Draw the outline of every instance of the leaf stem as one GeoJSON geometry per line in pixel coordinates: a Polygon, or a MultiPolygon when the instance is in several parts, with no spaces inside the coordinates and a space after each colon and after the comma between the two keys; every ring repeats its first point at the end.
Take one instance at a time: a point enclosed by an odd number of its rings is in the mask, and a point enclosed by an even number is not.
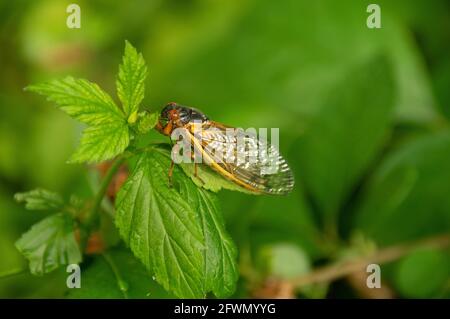
{"type": "Polygon", "coordinates": [[[351,274],[365,269],[368,264],[375,263],[379,264],[391,262],[400,258],[410,253],[414,250],[420,248],[444,248],[450,245],[450,235],[446,234],[442,235],[436,236],[409,243],[405,243],[392,246],[386,248],[378,251],[371,255],[366,257],[360,257],[346,262],[334,264],[320,268],[308,274],[290,280],[291,283],[297,287],[303,286],[316,283],[331,281],[347,276],[351,274]]]}

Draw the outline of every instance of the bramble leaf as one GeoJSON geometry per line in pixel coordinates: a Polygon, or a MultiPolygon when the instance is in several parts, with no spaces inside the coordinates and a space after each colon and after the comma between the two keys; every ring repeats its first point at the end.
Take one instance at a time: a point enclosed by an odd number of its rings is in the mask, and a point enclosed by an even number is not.
{"type": "Polygon", "coordinates": [[[196,187],[188,178],[180,178],[180,193],[190,204],[200,216],[200,222],[204,238],[206,250],[204,250],[205,265],[204,266],[204,275],[205,291],[212,290],[217,297],[222,298],[231,295],[235,290],[237,280],[239,275],[236,262],[237,254],[237,248],[225,229],[225,224],[220,211],[217,195],[209,191],[196,187]]]}
{"type": "Polygon", "coordinates": [[[16,193],[14,197],[16,201],[21,203],[25,203],[25,208],[29,210],[57,210],[62,208],[64,204],[62,197],[57,193],[53,192],[43,189],[36,189],[31,191],[20,193],[16,193]]]}
{"type": "Polygon", "coordinates": [[[28,90],[47,96],[48,100],[56,102],[58,106],[72,117],[91,126],[83,132],[79,148],[69,161],[71,162],[98,162],[110,159],[118,155],[124,151],[129,144],[130,136],[126,118],[121,109],[117,107],[110,96],[102,90],[95,84],[83,79],[75,79],[70,76],[62,80],[56,80],[49,82],[28,87],[28,90]]]}
{"type": "Polygon", "coordinates": [[[127,41],[125,43],[125,50],[122,63],[119,67],[118,77],[116,83],[118,95],[122,103],[124,112],[128,116],[138,111],[139,105],[142,101],[144,97],[145,85],[145,81],[147,74],[147,67],[143,58],[142,54],[138,53],[134,47],[127,41]]]}
{"type": "Polygon", "coordinates": [[[122,121],[125,119],[123,112],[117,106],[109,95],[105,92],[96,84],[84,79],[76,79],[70,76],[60,80],[54,80],[39,84],[29,86],[25,89],[33,92],[46,96],[48,100],[56,103],[60,109],[64,111],[73,118],[88,125],[96,125],[122,121]]]}
{"type": "Polygon", "coordinates": [[[136,167],[117,195],[116,204],[116,224],[122,237],[130,247],[134,254],[149,270],[153,272],[156,279],[165,289],[174,292],[177,296],[187,298],[204,297],[202,282],[203,278],[202,270],[204,266],[203,256],[204,244],[197,214],[175,189],[169,187],[167,178],[168,166],[168,158],[156,148],[150,152],[138,155],[136,167]]]}
{"type": "Polygon", "coordinates": [[[188,175],[196,185],[205,189],[213,192],[217,192],[222,189],[242,192],[247,194],[258,195],[259,193],[252,192],[226,179],[214,171],[209,167],[205,164],[197,164],[197,176],[195,176],[195,168],[193,163],[181,163],[178,165],[182,168],[186,175],[188,175]]]}
{"type": "Polygon", "coordinates": [[[106,125],[94,126],[86,128],[83,133],[78,149],[72,156],[69,161],[73,163],[92,162],[101,162],[101,161],[113,158],[124,151],[129,144],[130,138],[129,133],[129,129],[125,122],[117,122],[106,125]]]}
{"type": "Polygon", "coordinates": [[[234,292],[238,274],[236,259],[237,252],[233,242],[226,232],[224,223],[215,194],[195,186],[193,182],[176,166],[173,173],[174,187],[169,187],[167,177],[171,155],[166,149],[153,148],[150,152],[139,155],[135,171],[131,175],[119,193],[116,203],[117,212],[116,222],[124,239],[130,246],[135,255],[154,273],[157,281],[180,297],[204,296],[208,291],[213,291],[217,297],[226,297],[234,292]],[[152,244],[146,243],[145,238],[151,238],[152,244]],[[165,236],[165,242],[159,238],[165,236]]]}
{"type": "Polygon", "coordinates": [[[137,124],[137,129],[140,134],[145,134],[155,127],[159,119],[159,113],[154,112],[156,113],[140,112],[139,117],[137,124]]]}
{"type": "Polygon", "coordinates": [[[52,271],[62,265],[79,263],[82,259],[79,247],[75,239],[74,233],[73,222],[72,218],[68,215],[60,213],[46,218],[32,226],[30,230],[23,234],[21,238],[16,243],[16,247],[29,261],[29,267],[32,274],[41,275],[52,271]]]}
{"type": "Polygon", "coordinates": [[[168,293],[151,278],[142,263],[135,258],[129,249],[121,246],[107,251],[107,258],[103,255],[96,255],[87,269],[83,270],[82,277],[82,286],[78,289],[69,289],[67,298],[113,298],[117,299],[122,298],[174,298],[174,296],[168,293]]]}

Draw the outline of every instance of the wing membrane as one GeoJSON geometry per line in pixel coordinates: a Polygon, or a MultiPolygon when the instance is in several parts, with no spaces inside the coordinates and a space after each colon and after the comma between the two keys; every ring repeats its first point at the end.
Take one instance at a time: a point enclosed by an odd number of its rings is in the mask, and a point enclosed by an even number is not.
{"type": "Polygon", "coordinates": [[[203,161],[225,177],[246,188],[255,192],[261,193],[278,194],[286,194],[290,192],[294,185],[294,180],[293,175],[286,161],[279,152],[273,145],[268,145],[266,141],[260,139],[254,134],[231,128],[216,122],[209,121],[202,123],[201,137],[191,127],[190,131],[194,147],[198,149],[203,155],[203,161]]]}

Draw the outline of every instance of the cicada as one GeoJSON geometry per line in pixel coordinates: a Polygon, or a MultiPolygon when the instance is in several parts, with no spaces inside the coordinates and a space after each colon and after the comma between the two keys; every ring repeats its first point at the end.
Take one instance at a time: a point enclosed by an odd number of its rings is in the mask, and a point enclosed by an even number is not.
{"type": "MultiPolygon", "coordinates": [[[[156,129],[163,134],[169,136],[177,129],[182,129],[187,137],[194,154],[201,154],[202,162],[227,179],[251,192],[271,194],[286,194],[292,191],[294,184],[293,174],[286,161],[281,155],[276,147],[252,134],[248,134],[241,130],[210,120],[207,116],[197,109],[180,105],[176,103],[169,103],[162,109],[156,129]],[[267,169],[270,165],[271,169],[267,169]]],[[[169,177],[170,178],[174,162],[172,161],[169,177]]],[[[197,166],[195,166],[195,174],[197,174],[197,166]]]]}

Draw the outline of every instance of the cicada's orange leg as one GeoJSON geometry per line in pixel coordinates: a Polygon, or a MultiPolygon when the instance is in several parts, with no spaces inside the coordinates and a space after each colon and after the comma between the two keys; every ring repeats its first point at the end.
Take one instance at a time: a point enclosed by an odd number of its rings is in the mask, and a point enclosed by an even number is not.
{"type": "Polygon", "coordinates": [[[173,124],[172,121],[169,121],[165,127],[163,129],[162,133],[167,136],[170,136],[172,132],[173,128],[173,124]]]}
{"type": "Polygon", "coordinates": [[[155,127],[156,130],[162,134],[168,136],[170,136],[174,127],[173,123],[170,121],[164,126],[158,121],[155,127]]]}
{"type": "Polygon", "coordinates": [[[163,132],[163,127],[160,121],[158,121],[155,127],[156,130],[161,133],[163,132]]]}
{"type": "Polygon", "coordinates": [[[199,165],[198,163],[194,163],[194,177],[198,179],[201,183],[205,184],[205,182],[198,174],[198,165],[199,165]]]}

